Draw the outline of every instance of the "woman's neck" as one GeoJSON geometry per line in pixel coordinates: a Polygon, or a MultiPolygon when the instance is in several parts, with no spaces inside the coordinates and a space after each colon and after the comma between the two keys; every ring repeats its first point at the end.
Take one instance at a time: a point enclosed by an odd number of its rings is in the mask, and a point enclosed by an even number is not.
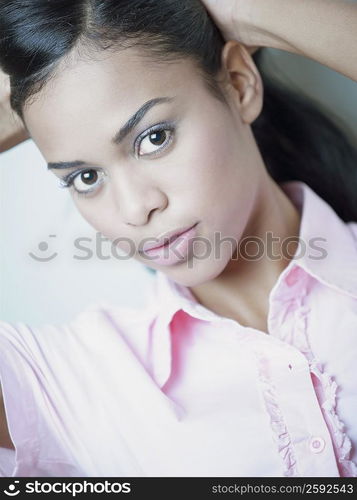
{"type": "Polygon", "coordinates": [[[288,264],[295,253],[297,248],[301,218],[299,212],[292,202],[274,181],[269,180],[259,194],[255,209],[246,228],[243,238],[255,237],[251,243],[241,248],[237,258],[237,252],[221,274],[214,279],[201,285],[190,287],[190,290],[200,303],[217,314],[234,319],[244,326],[252,327],[268,333],[267,321],[269,304],[269,295],[279,276],[288,264]],[[289,256],[282,253],[282,242],[289,237],[296,237],[288,247],[289,256]],[[263,247],[259,259],[250,257],[257,254],[257,237],[263,247]]]}

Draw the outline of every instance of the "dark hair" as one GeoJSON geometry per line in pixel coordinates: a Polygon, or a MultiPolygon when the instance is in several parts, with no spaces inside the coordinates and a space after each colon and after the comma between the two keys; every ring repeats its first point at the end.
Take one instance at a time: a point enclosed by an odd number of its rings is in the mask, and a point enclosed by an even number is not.
{"type": "MultiPolygon", "coordinates": [[[[2,0],[0,6],[0,67],[10,76],[11,90],[11,106],[22,119],[24,104],[32,97],[55,75],[60,63],[78,49],[81,57],[94,57],[96,50],[114,50],[137,47],[147,56],[158,62],[169,63],[181,58],[191,58],[196,64],[208,89],[220,100],[225,100],[216,78],[221,66],[221,52],[225,41],[200,0],[94,0],[2,0]]],[[[344,221],[357,221],[357,151],[347,137],[333,121],[325,115],[311,99],[288,89],[263,72],[261,58],[262,48],[253,57],[264,81],[264,106],[261,114],[252,125],[253,132],[270,176],[278,183],[291,180],[303,181],[328,203],[344,221]]]]}

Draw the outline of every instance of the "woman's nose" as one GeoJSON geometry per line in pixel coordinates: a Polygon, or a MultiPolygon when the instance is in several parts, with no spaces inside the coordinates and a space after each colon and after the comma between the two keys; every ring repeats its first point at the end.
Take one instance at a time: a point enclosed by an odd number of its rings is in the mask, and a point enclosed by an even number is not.
{"type": "Polygon", "coordinates": [[[125,181],[121,178],[115,182],[114,192],[113,195],[118,208],[121,220],[126,224],[136,226],[144,225],[148,222],[154,211],[161,211],[165,209],[168,203],[166,195],[156,186],[151,183],[136,179],[130,179],[126,178],[125,181]]]}

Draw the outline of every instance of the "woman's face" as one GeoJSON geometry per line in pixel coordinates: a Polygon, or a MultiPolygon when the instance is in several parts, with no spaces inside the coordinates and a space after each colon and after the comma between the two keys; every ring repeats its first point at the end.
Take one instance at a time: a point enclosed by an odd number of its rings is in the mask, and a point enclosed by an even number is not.
{"type": "Polygon", "coordinates": [[[123,255],[130,255],[147,266],[164,272],[177,282],[187,286],[200,284],[220,275],[229,262],[238,243],[252,222],[261,189],[268,179],[249,125],[261,111],[262,91],[260,78],[252,61],[242,56],[240,44],[229,42],[231,47],[223,52],[228,84],[225,88],[228,106],[210,94],[194,64],[188,59],[169,64],[155,64],[132,49],[108,54],[103,58],[77,62],[63,67],[57,74],[24,110],[24,119],[31,135],[48,163],[80,162],[70,168],[56,168],[51,171],[60,179],[73,174],[74,181],[70,191],[77,208],[90,225],[117,244],[123,255]],[[179,244],[183,237],[168,248],[159,262],[157,255],[147,256],[139,252],[145,243],[158,244],[157,238],[167,232],[192,227],[196,223],[195,232],[186,253],[179,244]],[[133,122],[127,122],[145,103],[150,103],[133,122]],[[226,238],[232,238],[235,243],[218,243],[226,238]]]}

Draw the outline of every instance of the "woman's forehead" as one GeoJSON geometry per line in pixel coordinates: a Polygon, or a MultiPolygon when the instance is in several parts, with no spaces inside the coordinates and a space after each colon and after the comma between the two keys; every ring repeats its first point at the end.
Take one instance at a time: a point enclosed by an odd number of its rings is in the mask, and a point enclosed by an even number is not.
{"type": "MultiPolygon", "coordinates": [[[[56,161],[63,156],[68,147],[68,156],[73,156],[78,149],[88,148],[88,152],[93,156],[92,147],[98,156],[104,152],[102,148],[108,147],[112,136],[137,110],[150,100],[175,97],[167,107],[177,116],[185,110],[193,108],[202,97],[204,87],[200,75],[192,61],[188,59],[179,59],[177,63],[163,64],[153,64],[146,58],[133,55],[127,50],[101,60],[87,61],[79,61],[70,65],[57,73],[24,112],[25,122],[32,138],[48,161],[56,161]]],[[[160,111],[153,111],[150,117],[159,116],[160,111]]]]}
{"type": "Polygon", "coordinates": [[[27,126],[31,133],[37,128],[38,124],[42,121],[48,125],[54,115],[73,119],[82,115],[84,110],[93,115],[97,115],[115,106],[124,108],[130,107],[146,98],[155,97],[160,93],[183,94],[191,95],[192,87],[202,85],[198,72],[192,60],[187,58],[168,63],[151,61],[151,58],[138,54],[138,50],[130,49],[109,53],[106,57],[73,61],[68,64],[62,63],[48,82],[28,105],[24,109],[24,118],[27,126]]]}

